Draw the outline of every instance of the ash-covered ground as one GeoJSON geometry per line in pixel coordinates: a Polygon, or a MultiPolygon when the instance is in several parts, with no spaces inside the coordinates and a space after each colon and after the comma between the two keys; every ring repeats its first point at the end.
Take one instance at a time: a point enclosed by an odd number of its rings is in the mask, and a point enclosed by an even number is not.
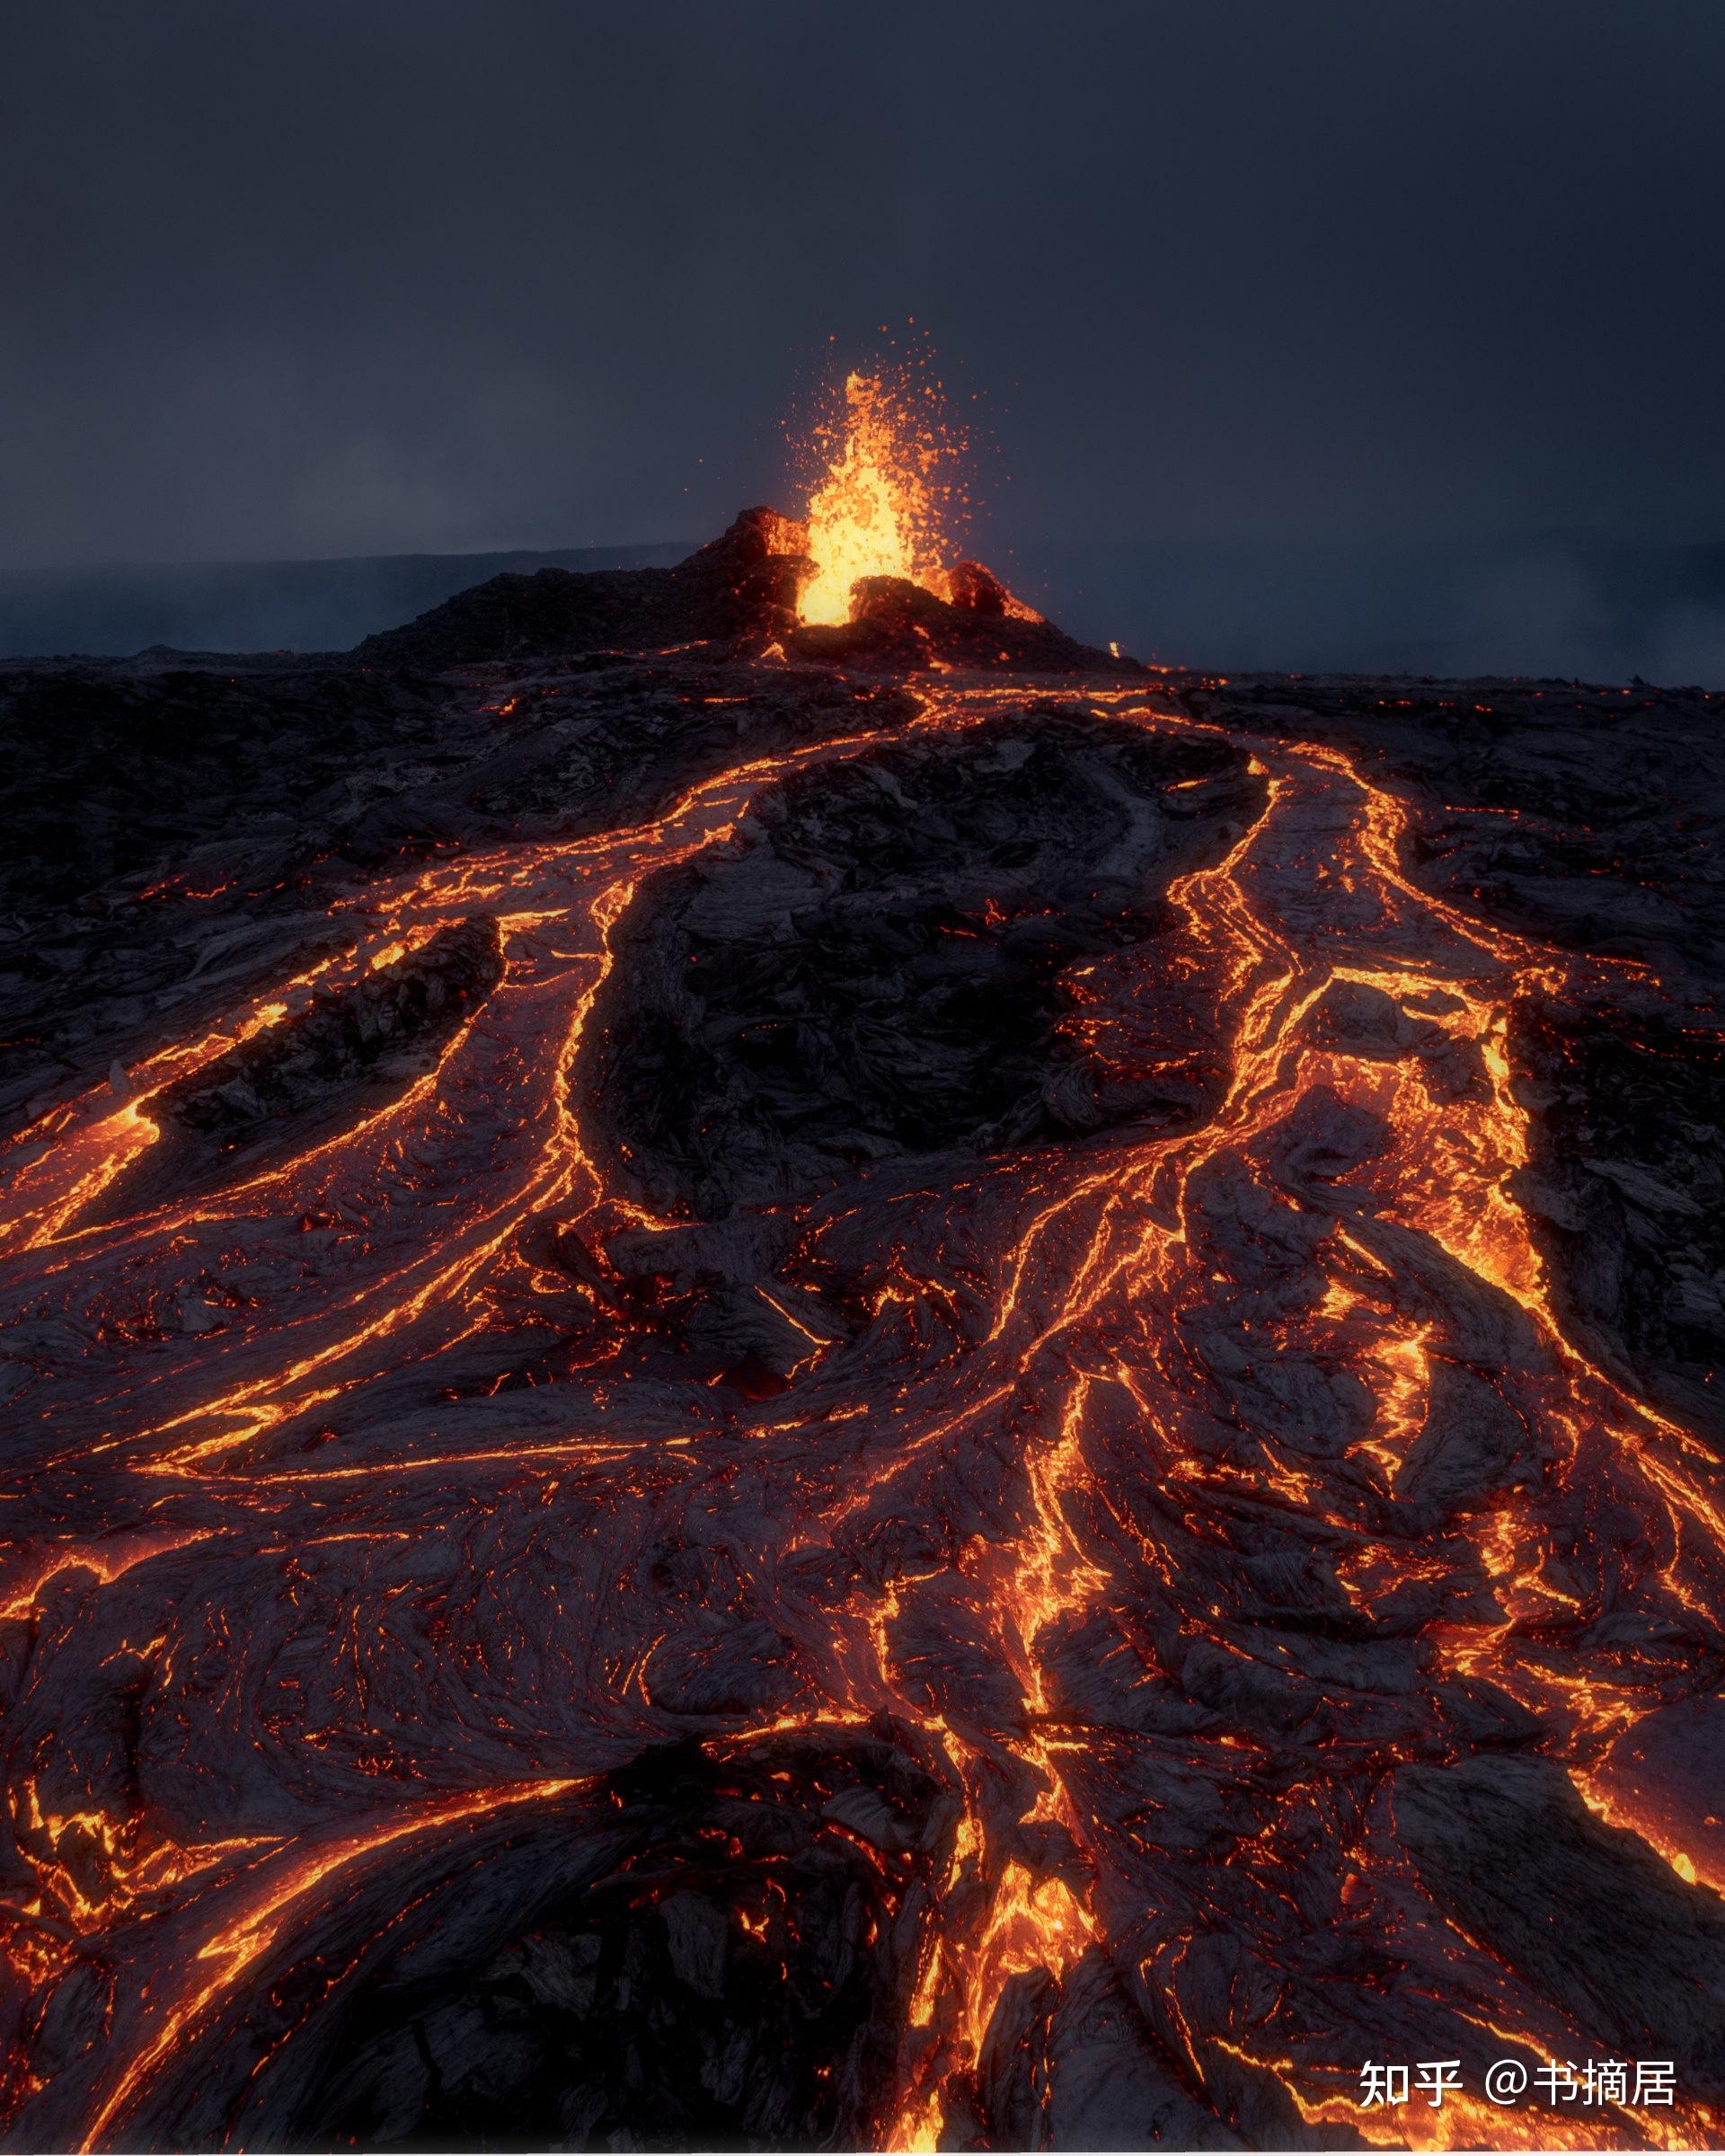
{"type": "Polygon", "coordinates": [[[502,579],[346,656],[61,662],[6,673],[0,1196],[4,2145],[18,2149],[1705,2146],[1725,2128],[1725,1631],[1721,1441],[1721,696],[1561,682],[1154,676],[1069,641],[971,570],[947,601],[883,581],[848,630],[800,630],[784,521],[757,511],[682,569],[502,579]],[[1446,2106],[1366,2104],[1365,2063],[1457,2062],[1446,2106]],[[1633,2062],[1669,2061],[1675,2101],[1633,2091],[1633,2062]],[[1519,2103],[1482,2094],[1501,2059],[1529,2070],[1519,2103]],[[1593,2101],[1586,2063],[1631,2069],[1593,2101]],[[1575,2094],[1531,2078],[1574,2061],[1575,2094]]]}

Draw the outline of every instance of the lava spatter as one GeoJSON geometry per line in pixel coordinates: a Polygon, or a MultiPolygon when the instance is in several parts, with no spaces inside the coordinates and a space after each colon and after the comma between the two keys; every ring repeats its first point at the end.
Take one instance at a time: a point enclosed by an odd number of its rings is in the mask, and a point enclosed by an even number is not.
{"type": "Polygon", "coordinates": [[[944,594],[951,482],[944,478],[955,454],[948,435],[929,411],[909,409],[916,386],[876,374],[852,373],[845,379],[843,417],[830,429],[832,454],[827,469],[809,494],[806,545],[814,570],[798,594],[801,619],[817,624],[847,623],[852,617],[854,587],[861,578],[887,577],[919,583],[944,594]]]}
{"type": "MultiPolygon", "coordinates": [[[[481,842],[349,882],[337,941],[39,1118],[15,1144],[4,1207],[12,1550],[4,1577],[8,2143],[19,2147],[479,2144],[523,2117],[544,2143],[1028,2145],[1702,2145],[1719,2138],[1725,1943],[1697,1789],[1725,1657],[1717,1456],[1613,1351],[1596,1283],[1587,1332],[1550,1217],[1567,1127],[1531,1104],[1530,1012],[1650,994],[1645,965],[1531,933],[1413,873],[1413,808],[1344,743],[1224,711],[1217,690],[925,676],[886,699],[779,658],[675,653],[630,680],[736,744],[681,769],[635,814],[481,842]],[[1476,2094],[1494,2058],[1672,2057],[1676,2106],[1494,2109],[1476,2094]],[[1377,2111],[1358,2100],[1362,2061],[1458,2058],[1470,2097],[1377,2111]],[[190,1119],[205,1149],[183,1180],[166,1171],[190,1119]]],[[[624,679],[514,672],[465,693],[513,727],[525,696],[578,720],[623,704],[624,679]]],[[[1634,1162],[1600,1203],[1634,1200],[1634,1162]]]]}

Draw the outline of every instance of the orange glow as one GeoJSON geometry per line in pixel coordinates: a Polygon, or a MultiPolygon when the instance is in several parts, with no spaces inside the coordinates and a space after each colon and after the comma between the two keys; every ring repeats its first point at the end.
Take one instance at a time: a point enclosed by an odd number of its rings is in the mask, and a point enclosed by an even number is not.
{"type": "Polygon", "coordinates": [[[807,546],[817,570],[800,594],[801,619],[809,623],[842,623],[852,619],[853,585],[862,577],[906,579],[941,593],[948,540],[943,529],[951,492],[942,474],[951,450],[928,410],[918,411],[913,392],[880,375],[852,373],[845,378],[844,421],[831,431],[832,461],[809,499],[807,546]]]}
{"type": "Polygon", "coordinates": [[[391,1845],[482,1817],[501,1808],[563,1795],[580,1786],[575,1779],[545,1779],[503,1789],[485,1789],[439,1801],[418,1813],[380,1823],[327,1844],[280,1868],[264,1871],[254,1892],[198,1948],[198,1960],[215,1965],[209,1972],[187,1971],[183,1992],[164,2016],[154,2037],[133,2058],[96,2111],[83,2148],[93,2150],[139,2086],[242,1974],[271,1949],[298,1905],[328,1879],[391,1845]]]}
{"type": "MultiPolygon", "coordinates": [[[[916,1970],[897,2075],[881,2098],[888,2146],[933,2149],[1015,1975],[1070,1976],[1093,1944],[1119,1960],[1119,1893],[1103,1887],[1122,1813],[1097,1801],[1111,1736],[1061,1685],[1060,1642],[1128,1607],[1119,1551],[1164,1600],[1171,1660],[1196,1639],[1250,1664],[1209,1604],[1184,1605],[1178,1538],[1213,1498],[1247,1516],[1307,1521],[1348,1610],[1370,1621],[1464,1560],[1479,1590],[1424,1635],[1438,1677],[1480,1678],[1526,1706],[1598,1816],[1642,1836],[1684,1883],[1725,1886],[1725,1862],[1609,1749],[1657,1694],[1525,1643],[1595,1607],[1523,1486],[1417,1540],[1380,1533],[1458,1358],[1421,1279],[1464,1277],[1485,1316],[1519,1328],[1518,1403],[1563,1477],[1582,1454],[1646,1554],[1611,1582],[1621,1605],[1718,1606],[1725,1525],[1687,1435],[1646,1408],[1566,1336],[1517,1188],[1535,1135],[1510,1062],[1517,1002],[1623,973],[1499,931],[1420,888],[1402,866],[1411,811],[1335,749],[1280,737],[1255,744],[1262,805],[1221,860],[1173,880],[1154,953],[1124,952],[1108,994],[1075,966],[1065,1035],[1098,1070],[1129,1072],[1148,1057],[1131,968],[1203,1015],[1218,1076],[1201,1122],[995,1160],[963,1268],[932,1243],[889,1238],[861,1311],[893,1376],[865,1402],[807,1406],[834,1342],[787,1277],[754,1293],[800,1342],[781,1420],[739,1422],[722,1441],[776,1500],[793,1477],[809,1548],[835,1548],[975,1446],[998,1467],[950,1549],[809,1604],[810,1692],[722,1741],[894,1722],[949,1778],[955,1824],[929,1865],[939,1890],[906,1934],[916,1970]],[[1235,1344],[1248,1379],[1289,1363],[1348,1381],[1335,1446],[1298,1450],[1269,1413],[1222,1445],[1184,1339],[1202,1328],[1235,1344]],[[918,1592],[933,1583],[960,1597],[1004,1705],[933,1696],[903,1645],[918,1592]],[[1203,1210],[1228,1177],[1302,1242],[1278,1301],[1243,1293],[1203,1210]],[[1377,1135],[1318,1197],[1278,1185],[1278,1144],[1321,1095],[1377,1135]],[[1425,1047],[1390,1056],[1330,1021],[1354,998],[1425,1047]],[[1123,1462],[1166,1500],[1147,1518],[1123,1462]]],[[[103,2147],[331,1902],[395,1851],[579,1786],[527,1759],[513,1781],[440,1747],[447,1734],[541,1743],[541,1663],[602,1728],[604,1756],[665,1733],[652,1659],[670,1621],[656,1605],[638,1625],[626,1565],[609,1585],[605,1632],[571,1595],[517,1659],[489,1660],[466,1621],[509,1546],[486,1541],[500,1495],[543,1514],[553,1581],[559,1491],[588,1474],[616,1508],[704,1471],[703,1426],[587,1397],[537,1426],[425,1414],[370,1455],[348,1427],[326,1453],[323,1419],[500,1322],[509,1300],[569,1291],[522,1247],[523,1226],[549,1220],[589,1240],[674,1230],[622,1187],[583,1118],[579,1064],[647,879],[728,844],[772,788],[879,748],[886,729],[803,744],[707,776],[638,825],[420,863],[349,902],[350,943],[201,1030],[43,1115],[17,1140],[0,1237],[23,1278],[83,1320],[115,1286],[176,1308],[226,1253],[316,1240],[328,1270],[236,1299],[188,1340],[166,1324],[105,1365],[101,1437],[137,1509],[103,1538],[22,1544],[0,1584],[0,1615],[31,1623],[63,1594],[119,1598],[208,1536],[248,1589],[306,1597],[310,1554],[341,1542],[382,1563],[409,1477],[439,1485],[464,1570],[431,1596],[361,1580],[331,1634],[332,1687],[314,1723],[287,1704],[268,1736],[296,1771],[375,1728],[375,1704],[438,1669],[437,1710],[391,1739],[425,1797],[326,1830],[168,1835],[111,1797],[58,1796],[46,1775],[20,1785],[13,1824],[30,1878],[4,1945],[19,1984],[48,1993],[82,1957],[130,1951],[124,1925],[170,1910],[185,1948],[96,2061],[79,2132],[103,2147]],[[482,1014],[385,1104],[246,1180],[124,1218],[87,1215],[155,1139],[150,1094],[477,915],[502,923],[505,969],[482,1014]]],[[[1172,1833],[1156,1860],[1179,1884],[1150,1974],[1196,2089],[1224,2110],[1235,2068],[1275,2077],[1305,2119],[1385,2146],[1624,2145],[1624,2122],[1450,2104],[1365,2110],[1333,2055],[1317,2067],[1266,1991],[1241,1984],[1235,2020],[1181,2035],[1180,1936],[1225,1921],[1187,1888],[1211,1866],[1247,1879],[1273,1948],[1311,1790],[1263,1774],[1249,1734],[1195,1735],[1192,1770],[1242,1795],[1237,1823],[1192,1858],[1172,1833]]],[[[845,621],[856,576],[898,575],[942,588],[943,448],[895,390],[853,375],[845,436],[810,505],[806,620],[845,621]]],[[[1448,2008],[1531,2050],[1512,1972],[1457,1932],[1442,1931],[1448,2008]]],[[[901,731],[952,738],[1022,710],[1047,683],[920,688],[901,731]]],[[[1223,737],[1136,693],[1086,696],[1095,716],[1181,743],[1223,737]]],[[[124,1651],[177,1706],[189,1645],[140,1625],[124,1651]]],[[[1641,2139],[1705,2145],[1718,2123],[1696,2108],[1634,2122],[1641,2139]]],[[[764,1946],[779,1917],[756,1900],[734,1911],[738,1930],[764,1946]]],[[[1369,1887],[1386,1860],[1365,1843],[1348,1856],[1369,1887]]],[[[1146,1794],[1135,1813],[1153,1837],[1163,1807],[1146,1794]]]]}

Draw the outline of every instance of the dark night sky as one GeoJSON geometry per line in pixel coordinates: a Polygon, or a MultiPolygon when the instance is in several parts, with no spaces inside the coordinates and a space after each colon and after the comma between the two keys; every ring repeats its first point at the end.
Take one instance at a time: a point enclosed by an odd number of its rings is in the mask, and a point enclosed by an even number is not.
{"type": "Polygon", "coordinates": [[[668,0],[600,7],[563,0],[13,0],[0,28],[5,305],[0,316],[0,483],[6,564],[583,544],[706,535],[745,500],[785,495],[780,423],[826,354],[867,357],[881,323],[916,316],[965,384],[990,393],[1002,541],[1252,536],[1274,542],[1556,530],[1649,538],[1725,539],[1724,5],[1718,0],[668,0]]]}

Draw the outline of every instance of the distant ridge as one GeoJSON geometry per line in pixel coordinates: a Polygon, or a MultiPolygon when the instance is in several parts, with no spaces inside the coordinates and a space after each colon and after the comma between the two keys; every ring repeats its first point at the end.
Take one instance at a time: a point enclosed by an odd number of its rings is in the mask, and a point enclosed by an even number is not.
{"type": "Polygon", "coordinates": [[[685,558],[692,542],[645,545],[441,554],[423,553],[296,561],[103,566],[0,571],[0,659],[68,654],[128,657],[155,645],[198,652],[339,651],[430,609],[456,593],[504,573],[531,573],[545,567],[583,571],[664,566],[685,558]]]}
{"type": "MultiPolygon", "coordinates": [[[[1084,641],[1102,647],[1112,640],[1155,662],[1217,670],[1427,674],[1446,679],[1520,674],[1626,684],[1634,678],[1725,687],[1725,542],[1668,543],[1551,533],[1423,540],[1123,539],[1022,543],[1003,564],[1012,588],[1084,641]]],[[[316,561],[0,570],[0,661],[80,654],[129,658],[155,646],[203,655],[294,652],[330,658],[504,574],[667,568],[687,557],[694,540],[642,546],[360,557],[316,561]]]]}

